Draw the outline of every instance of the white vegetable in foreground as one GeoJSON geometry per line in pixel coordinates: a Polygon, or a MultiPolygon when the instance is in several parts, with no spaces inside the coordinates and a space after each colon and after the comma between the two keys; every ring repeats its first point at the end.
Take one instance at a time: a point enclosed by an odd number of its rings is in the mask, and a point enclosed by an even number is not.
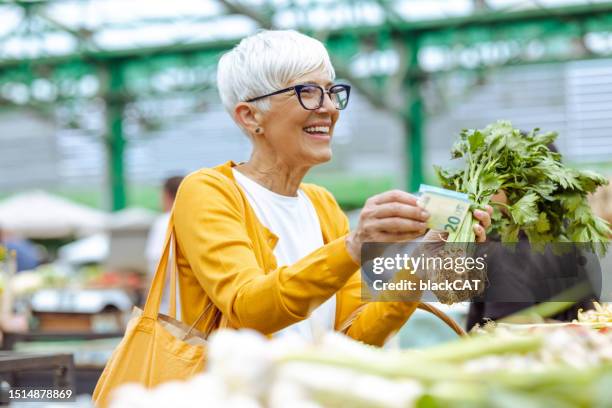
{"type": "Polygon", "coordinates": [[[552,328],[516,331],[500,328],[494,332],[421,350],[389,351],[364,345],[337,333],[325,334],[317,344],[307,344],[299,340],[279,339],[270,340],[252,331],[218,331],[211,339],[207,372],[184,382],[171,382],[150,390],[132,385],[119,389],[111,408],[163,407],[182,408],[200,407],[271,408],[369,407],[392,408],[420,406],[490,406],[498,403],[494,399],[509,398],[533,402],[538,406],[557,406],[562,400],[566,406],[594,406],[610,398],[597,391],[607,389],[599,382],[612,380],[612,332],[597,332],[584,327],[552,328]]]}
{"type": "Polygon", "coordinates": [[[577,321],[579,322],[594,323],[612,323],[612,303],[605,303],[593,302],[594,306],[594,309],[583,311],[581,308],[578,312],[577,321]]]}
{"type": "Polygon", "coordinates": [[[317,346],[309,346],[294,338],[269,340],[255,332],[247,330],[234,331],[226,330],[215,333],[211,339],[207,372],[184,382],[171,382],[149,390],[137,385],[127,385],[119,389],[110,408],[169,407],[177,408],[204,407],[232,407],[251,408],[261,407],[284,408],[289,407],[314,408],[327,406],[366,407],[401,407],[412,406],[413,401],[421,395],[422,389],[418,382],[406,379],[397,381],[345,368],[324,364],[284,360],[290,355],[296,355],[305,350],[325,350],[339,355],[364,356],[375,349],[353,341],[343,335],[332,333],[325,336],[317,346]]]}

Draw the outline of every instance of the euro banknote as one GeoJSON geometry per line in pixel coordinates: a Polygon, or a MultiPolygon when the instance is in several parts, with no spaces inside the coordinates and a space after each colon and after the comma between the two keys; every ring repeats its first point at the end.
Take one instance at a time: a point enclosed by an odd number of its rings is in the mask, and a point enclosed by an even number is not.
{"type": "Polygon", "coordinates": [[[419,191],[418,205],[428,211],[430,216],[427,222],[428,228],[437,230],[452,231],[456,231],[467,215],[471,204],[467,194],[465,194],[425,184],[421,184],[419,191]]]}

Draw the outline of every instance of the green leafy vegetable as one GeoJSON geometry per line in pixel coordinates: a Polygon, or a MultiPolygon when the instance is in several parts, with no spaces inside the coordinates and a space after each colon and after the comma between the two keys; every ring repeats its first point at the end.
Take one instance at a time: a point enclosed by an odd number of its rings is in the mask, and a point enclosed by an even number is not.
{"type": "MultiPolygon", "coordinates": [[[[506,121],[500,121],[481,129],[472,129],[462,131],[451,152],[453,158],[463,158],[465,162],[462,169],[446,169],[435,167],[436,172],[444,187],[469,194],[471,200],[479,207],[489,204],[492,195],[500,191],[504,192],[508,200],[507,204],[493,202],[494,210],[492,230],[499,233],[503,242],[514,242],[518,240],[519,230],[523,230],[532,244],[540,245],[552,242],[589,242],[594,250],[604,254],[611,231],[609,223],[594,215],[586,200],[586,196],[608,182],[605,177],[590,171],[581,171],[567,167],[561,163],[561,155],[547,148],[556,139],[557,134],[553,132],[541,134],[538,128],[525,135],[506,121]]],[[[476,221],[468,218],[458,230],[449,236],[449,242],[475,242],[473,226],[476,221]]]]}

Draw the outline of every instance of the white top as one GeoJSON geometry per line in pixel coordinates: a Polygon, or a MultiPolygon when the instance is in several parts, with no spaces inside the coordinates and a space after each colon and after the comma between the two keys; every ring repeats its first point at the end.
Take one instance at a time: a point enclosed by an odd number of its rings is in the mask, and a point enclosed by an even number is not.
{"type": "MultiPolygon", "coordinates": [[[[292,264],[324,245],[320,223],[314,207],[307,195],[300,189],[295,197],[285,196],[272,192],[249,178],[233,168],[234,177],[243,190],[259,221],[279,238],[274,251],[278,267],[292,264]]],[[[333,330],[334,326],[336,301],[334,295],[320,306],[312,311],[310,317],[303,321],[294,324],[276,333],[275,336],[297,335],[304,340],[313,340],[320,333],[333,330]]]]}

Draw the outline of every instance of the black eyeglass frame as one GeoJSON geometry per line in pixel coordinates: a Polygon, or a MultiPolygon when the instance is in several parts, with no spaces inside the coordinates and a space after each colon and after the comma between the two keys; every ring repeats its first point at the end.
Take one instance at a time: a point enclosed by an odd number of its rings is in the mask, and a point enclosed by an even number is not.
{"type": "Polygon", "coordinates": [[[329,95],[330,99],[336,108],[336,109],[341,110],[345,109],[348,104],[349,98],[350,96],[351,86],[346,84],[336,84],[332,86],[327,90],[320,86],[315,84],[301,84],[282,89],[271,93],[246,100],[245,102],[254,102],[261,99],[272,96],[284,93],[291,91],[295,91],[299,102],[302,107],[306,110],[315,110],[320,109],[323,104],[325,94],[329,95]],[[301,90],[308,87],[313,87],[317,88],[321,90],[321,97],[318,106],[314,108],[307,108],[302,101],[301,96],[301,90]],[[344,107],[340,108],[334,102],[331,95],[333,89],[339,87],[345,89],[347,94],[346,99],[346,103],[344,107]]]}

